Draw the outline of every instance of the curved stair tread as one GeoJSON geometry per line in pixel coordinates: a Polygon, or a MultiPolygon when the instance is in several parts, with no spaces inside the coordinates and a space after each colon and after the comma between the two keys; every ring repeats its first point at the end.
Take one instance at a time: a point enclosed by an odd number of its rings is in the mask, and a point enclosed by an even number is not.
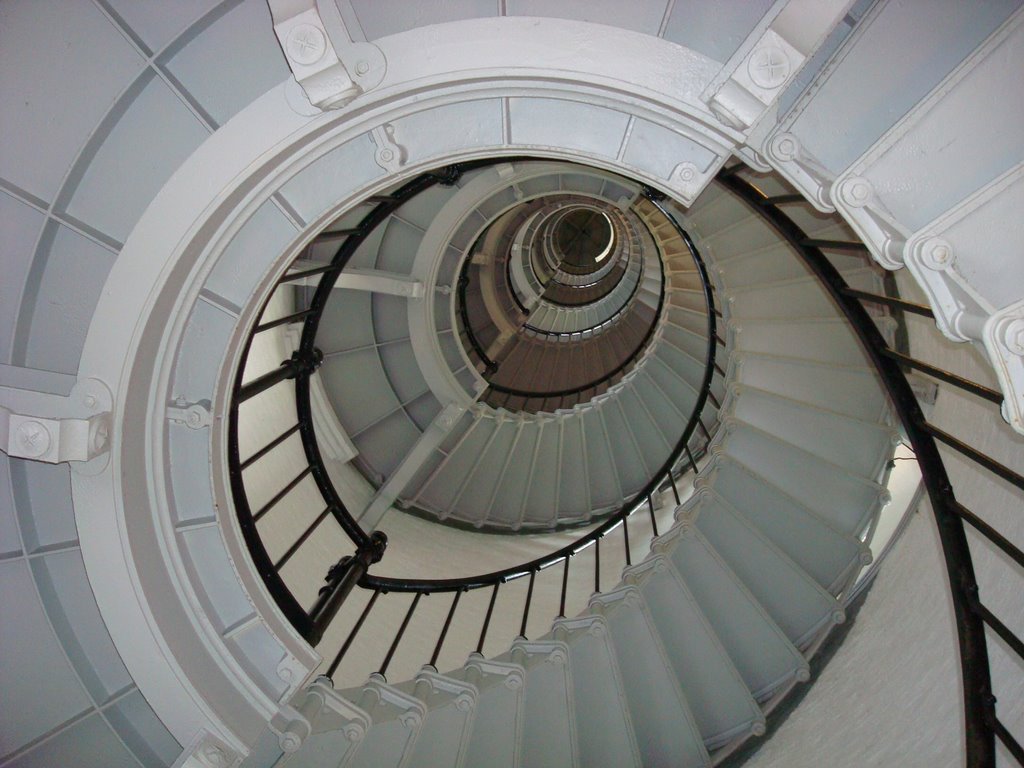
{"type": "Polygon", "coordinates": [[[828,516],[842,530],[857,536],[863,531],[881,506],[888,501],[888,493],[883,486],[786,442],[776,439],[768,433],[737,421],[729,430],[723,442],[716,448],[762,476],[772,478],[772,482],[802,502],[828,516]]]}
{"type": "Polygon", "coordinates": [[[743,515],[777,546],[796,562],[824,588],[834,595],[848,581],[851,571],[868,564],[871,559],[870,549],[857,538],[834,527],[831,523],[746,468],[722,455],[713,459],[712,478],[708,483],[714,493],[743,515]]]}
{"type": "Polygon", "coordinates": [[[697,602],[753,696],[760,701],[794,680],[809,679],[809,668],[803,656],[754,596],[700,532],[688,522],[679,522],[667,533],[656,539],[652,550],[665,554],[697,602]]]}
{"type": "Polygon", "coordinates": [[[771,434],[779,439],[800,447],[865,478],[878,478],[898,443],[898,434],[886,425],[858,420],[772,393],[766,393],[741,385],[734,385],[733,394],[734,407],[732,413],[737,420],[771,434]]]}
{"type": "Polygon", "coordinates": [[[638,587],[643,595],[673,670],[688,701],[707,748],[714,749],[741,735],[764,733],[765,725],[764,715],[683,581],[664,555],[652,555],[641,563],[626,569],[623,579],[638,587]]]}
{"type": "Polygon", "coordinates": [[[884,392],[877,386],[874,371],[862,365],[843,366],[825,362],[779,356],[752,351],[734,353],[737,374],[735,380],[739,383],[786,396],[812,405],[831,409],[862,420],[880,422],[885,421],[890,411],[884,392]]]}
{"type": "Polygon", "coordinates": [[[624,586],[591,598],[590,609],[603,615],[608,623],[619,666],[622,671],[626,696],[631,714],[643,766],[681,766],[688,768],[710,766],[711,761],[685,696],[674,676],[641,594],[635,587],[624,586]]]}
{"type": "Polygon", "coordinates": [[[521,760],[523,765],[554,768],[579,764],[575,711],[573,705],[573,681],[569,660],[569,649],[566,643],[555,640],[532,641],[517,637],[508,655],[525,669],[524,706],[521,760]]]}
{"type": "Polygon", "coordinates": [[[706,495],[699,504],[695,525],[787,635],[798,648],[803,647],[830,623],[841,623],[844,619],[844,613],[835,598],[720,497],[706,495]]]}
{"type": "Polygon", "coordinates": [[[568,645],[570,672],[572,679],[572,696],[578,740],[579,766],[640,766],[640,756],[629,709],[626,705],[625,692],[606,620],[599,615],[582,615],[572,619],[556,619],[553,630],[554,636],[562,639],[568,645]]]}

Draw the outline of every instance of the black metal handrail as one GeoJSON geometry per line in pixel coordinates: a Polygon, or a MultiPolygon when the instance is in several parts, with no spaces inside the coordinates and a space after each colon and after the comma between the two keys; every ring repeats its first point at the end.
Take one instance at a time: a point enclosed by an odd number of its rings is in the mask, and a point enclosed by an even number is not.
{"type": "MultiPolygon", "coordinates": [[[[336,281],[356,248],[399,206],[435,183],[453,183],[462,172],[498,161],[475,161],[424,174],[399,187],[390,195],[373,198],[374,207],[355,227],[338,234],[339,247],[330,264],[284,274],[278,286],[294,283],[298,276],[320,276],[308,305],[282,318],[259,323],[252,331],[237,372],[229,414],[228,453],[231,488],[244,538],[266,587],[293,626],[313,645],[319,642],[351,590],[356,587],[373,593],[328,670],[333,675],[380,595],[392,592],[413,592],[417,595],[383,663],[386,669],[420,597],[433,592],[456,592],[452,613],[462,592],[486,586],[493,587],[492,608],[500,585],[526,574],[532,580],[538,571],[563,559],[565,571],[561,604],[563,615],[569,558],[593,545],[599,553],[601,539],[621,523],[626,533],[626,558],[630,561],[629,516],[651,504],[651,494],[670,486],[678,504],[677,476],[691,467],[696,472],[696,454],[707,450],[707,440],[696,450],[690,444],[698,429],[709,440],[711,433],[701,418],[709,402],[720,405],[711,390],[713,378],[723,370],[716,360],[716,350],[723,342],[716,330],[718,311],[708,271],[691,240],[652,192],[647,194],[675,226],[694,257],[708,309],[708,347],[705,371],[693,410],[680,439],[667,460],[632,499],[573,544],[540,558],[507,569],[456,580],[401,580],[370,576],[368,568],[382,558],[387,540],[379,530],[369,535],[349,514],[333,486],[316,443],[311,410],[309,378],[325,357],[313,345],[317,325],[336,281]],[[326,574],[325,585],[308,611],[294,598],[280,571],[328,517],[334,518],[352,541],[354,551],[340,558],[326,574]],[[287,381],[293,383],[299,421],[271,439],[243,460],[239,448],[239,411],[245,402],[287,381]],[[309,478],[313,479],[326,504],[283,554],[271,560],[255,527],[258,520],[309,478]],[[244,473],[298,434],[307,464],[254,513],[246,493],[244,473]],[[243,379],[254,336],[271,329],[299,323],[304,325],[298,349],[279,367],[248,382],[243,379]]],[[[435,660],[452,617],[451,612],[433,655],[435,660]]],[[[273,296],[271,292],[257,316],[262,317],[273,296]]],[[[523,613],[523,625],[529,612],[529,599],[523,613]]],[[[488,620],[481,634],[481,643],[486,635],[488,620]]],[[[599,571],[594,582],[601,584],[599,571]]]]}
{"type": "Polygon", "coordinates": [[[982,603],[963,523],[967,522],[1019,566],[1024,567],[1024,552],[956,499],[937,441],[1018,488],[1024,489],[1024,477],[928,422],[902,370],[909,367],[991,402],[1002,402],[997,392],[891,349],[861,302],[877,303],[931,317],[931,309],[896,298],[850,289],[822,250],[864,251],[863,243],[811,239],[777,206],[795,201],[788,195],[769,197],[737,173],[735,165],[719,175],[718,180],[774,228],[800,256],[844,314],[881,379],[915,453],[935,517],[950,586],[959,645],[966,735],[966,763],[969,768],[987,768],[996,764],[996,739],[1024,766],[1024,749],[997,716],[990,674],[985,626],[991,628],[1020,659],[1024,660],[1024,642],[982,603]]]}
{"type": "MultiPolygon", "coordinates": [[[[701,418],[711,394],[712,383],[717,370],[716,351],[721,341],[717,333],[714,291],[707,268],[695,245],[663,203],[663,197],[651,189],[644,193],[682,236],[694,259],[701,281],[708,319],[708,335],[704,374],[695,405],[679,440],[664,463],[644,486],[619,510],[598,526],[568,545],[525,563],[479,575],[447,579],[406,579],[377,576],[368,573],[360,580],[359,587],[371,593],[371,598],[347,639],[329,666],[328,675],[334,674],[366,619],[376,598],[383,593],[411,593],[415,596],[392,646],[396,646],[421,596],[437,593],[454,593],[454,598],[432,655],[431,665],[437,660],[462,593],[473,590],[491,588],[491,594],[476,650],[482,652],[501,585],[526,576],[530,579],[519,634],[524,635],[531,605],[534,578],[541,571],[562,561],[563,569],[559,616],[564,616],[569,569],[574,556],[591,546],[595,548],[595,591],[600,593],[600,545],[605,536],[620,526],[623,530],[624,555],[627,565],[632,562],[629,522],[630,516],[646,508],[650,511],[653,535],[658,535],[652,496],[661,490],[671,488],[677,507],[681,499],[676,485],[677,469],[685,462],[696,474],[698,467],[690,442],[699,427],[710,441],[710,435],[701,418]]],[[[392,658],[390,651],[382,667],[392,658]]]]}

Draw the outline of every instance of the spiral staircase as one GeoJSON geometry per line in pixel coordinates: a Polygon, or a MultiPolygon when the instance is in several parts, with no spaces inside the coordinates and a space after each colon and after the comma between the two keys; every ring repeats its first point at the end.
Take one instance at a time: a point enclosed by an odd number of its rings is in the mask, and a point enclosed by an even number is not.
{"type": "Polygon", "coordinates": [[[39,3],[0,7],[0,70],[13,142],[0,159],[5,234],[0,412],[4,432],[0,629],[0,765],[287,766],[682,765],[1021,765],[1021,502],[1019,302],[1020,97],[992,90],[1020,69],[1023,13],[1013,2],[936,9],[916,2],[738,4],[711,15],[699,4],[491,9],[353,2],[213,2],[207,11],[98,1],[46,14],[39,3]],[[62,49],[48,65],[27,65],[34,51],[62,49]],[[40,106],[48,89],[68,102],[40,106]]]}

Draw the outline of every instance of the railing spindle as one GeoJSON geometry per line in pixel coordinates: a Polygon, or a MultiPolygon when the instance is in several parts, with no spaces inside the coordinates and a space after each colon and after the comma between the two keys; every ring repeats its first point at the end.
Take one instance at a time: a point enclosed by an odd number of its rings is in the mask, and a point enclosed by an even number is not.
{"type": "Polygon", "coordinates": [[[674,497],[676,506],[677,508],[681,503],[681,501],[674,476],[670,471],[669,476],[674,497]]]}
{"type": "Polygon", "coordinates": [[[650,516],[653,536],[657,537],[659,535],[658,530],[654,506],[652,497],[649,493],[647,500],[650,516]]]}
{"type": "Polygon", "coordinates": [[[624,541],[626,564],[627,566],[631,565],[631,555],[628,525],[628,515],[623,517],[622,524],[623,522],[624,541]]]}
{"type": "Polygon", "coordinates": [[[381,593],[381,589],[375,589],[368,602],[349,634],[341,648],[329,667],[326,673],[327,678],[331,678],[336,670],[342,659],[349,649],[381,593]]]}
{"type": "Polygon", "coordinates": [[[905,366],[916,369],[927,375],[945,382],[990,401],[998,405],[1002,404],[1003,398],[1002,393],[916,359],[891,349],[887,348],[880,350],[881,354],[892,359],[905,366]]]}
{"type": "Polygon", "coordinates": [[[253,519],[256,523],[264,516],[282,499],[292,490],[308,475],[312,472],[312,465],[305,468],[294,478],[279,492],[264,505],[260,510],[253,514],[253,519]]]}
{"type": "Polygon", "coordinates": [[[496,599],[501,581],[494,584],[488,607],[482,629],[476,649],[477,653],[482,654],[486,636],[492,616],[496,599]]]}
{"type": "Polygon", "coordinates": [[[321,350],[314,349],[310,355],[304,355],[298,350],[287,360],[283,361],[279,367],[260,376],[254,380],[238,387],[234,400],[236,406],[259,394],[284,380],[296,378],[300,375],[314,371],[322,363],[323,357],[321,350]]]}
{"type": "Polygon", "coordinates": [[[318,527],[331,511],[331,507],[327,506],[313,522],[274,564],[274,568],[277,572],[284,566],[314,531],[318,527]]]}
{"type": "Polygon", "coordinates": [[[568,582],[569,566],[571,555],[565,556],[560,599],[560,609],[558,617],[565,617],[566,602],[567,588],[568,582]]]}
{"type": "Polygon", "coordinates": [[[416,592],[392,643],[380,667],[379,672],[382,676],[386,676],[386,671],[406,630],[419,601],[424,593],[422,592],[416,592]]]}
{"type": "Polygon", "coordinates": [[[999,739],[1014,758],[1020,765],[1024,766],[1024,748],[1013,736],[999,719],[993,716],[992,721],[993,730],[999,739]]]}
{"type": "MultiPolygon", "coordinates": [[[[685,447],[685,452],[693,470],[695,474],[698,472],[697,463],[688,445],[685,447]]],[[[678,493],[677,498],[678,500],[678,493]]]]}
{"type": "Polygon", "coordinates": [[[536,574],[538,570],[531,570],[529,580],[527,595],[525,601],[523,614],[519,636],[526,639],[526,631],[533,593],[536,574]]]}
{"type": "Polygon", "coordinates": [[[455,595],[445,621],[436,645],[430,659],[429,664],[436,669],[436,663],[447,635],[457,607],[464,590],[460,589],[455,591],[455,595]]]}
{"type": "Polygon", "coordinates": [[[240,464],[240,469],[243,470],[250,466],[275,448],[300,429],[300,425],[296,423],[276,438],[256,452],[240,464]]]}
{"type": "Polygon", "coordinates": [[[595,593],[600,593],[600,547],[601,539],[600,537],[595,540],[595,593]]]}

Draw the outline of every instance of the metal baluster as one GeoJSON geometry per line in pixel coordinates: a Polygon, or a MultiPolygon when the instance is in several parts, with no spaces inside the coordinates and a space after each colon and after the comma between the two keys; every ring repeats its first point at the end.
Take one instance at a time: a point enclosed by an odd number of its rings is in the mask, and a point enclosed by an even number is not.
{"type": "Polygon", "coordinates": [[[675,503],[677,507],[681,504],[681,501],[674,476],[670,471],[669,475],[671,486],[675,499],[675,503]]]}
{"type": "Polygon", "coordinates": [[[600,543],[601,539],[599,536],[595,541],[595,593],[600,593],[600,543]]]}
{"type": "Polygon", "coordinates": [[[378,589],[373,592],[371,597],[338,653],[327,670],[326,675],[329,679],[332,677],[342,659],[349,649],[382,591],[378,589]]]}
{"type": "Polygon", "coordinates": [[[317,369],[324,359],[321,350],[313,349],[312,353],[307,355],[298,350],[287,360],[283,361],[279,367],[238,388],[234,400],[235,407],[253,397],[281,382],[288,379],[293,379],[303,374],[307,374],[317,369]]]}
{"type": "Polygon", "coordinates": [[[647,500],[649,511],[652,527],[653,536],[657,537],[659,535],[658,530],[654,506],[652,497],[649,493],[647,500]]]}
{"type": "Polygon", "coordinates": [[[560,611],[557,617],[565,617],[566,598],[570,558],[571,560],[571,554],[565,557],[560,600],[560,611]]]}
{"type": "Polygon", "coordinates": [[[308,614],[312,625],[307,640],[312,645],[317,645],[326,629],[351,591],[364,575],[370,566],[380,560],[387,546],[387,537],[382,531],[374,531],[363,545],[359,547],[354,555],[343,557],[329,569],[325,579],[326,585],[320,589],[317,601],[308,614]]]}
{"type": "Polygon", "coordinates": [[[531,569],[527,594],[525,602],[523,616],[519,636],[526,639],[526,631],[529,613],[531,605],[535,579],[537,571],[531,569]]]}
{"type": "Polygon", "coordinates": [[[425,594],[421,592],[416,592],[413,600],[404,618],[381,666],[379,673],[384,676],[401,640],[421,597],[425,594]]]}
{"type": "Polygon", "coordinates": [[[501,582],[495,582],[486,615],[476,650],[477,653],[482,654],[485,640],[491,619],[496,599],[501,582]]]}
{"type": "Polygon", "coordinates": [[[440,635],[428,664],[436,669],[436,663],[450,627],[453,617],[462,594],[464,590],[460,589],[456,592],[444,624],[440,635]]]}
{"type": "Polygon", "coordinates": [[[696,474],[698,470],[696,461],[688,445],[685,448],[685,450],[687,457],[690,462],[693,469],[696,474]]]}
{"type": "Polygon", "coordinates": [[[622,521],[623,523],[624,539],[626,562],[627,566],[631,565],[631,557],[628,526],[628,516],[624,516],[622,521]]]}

